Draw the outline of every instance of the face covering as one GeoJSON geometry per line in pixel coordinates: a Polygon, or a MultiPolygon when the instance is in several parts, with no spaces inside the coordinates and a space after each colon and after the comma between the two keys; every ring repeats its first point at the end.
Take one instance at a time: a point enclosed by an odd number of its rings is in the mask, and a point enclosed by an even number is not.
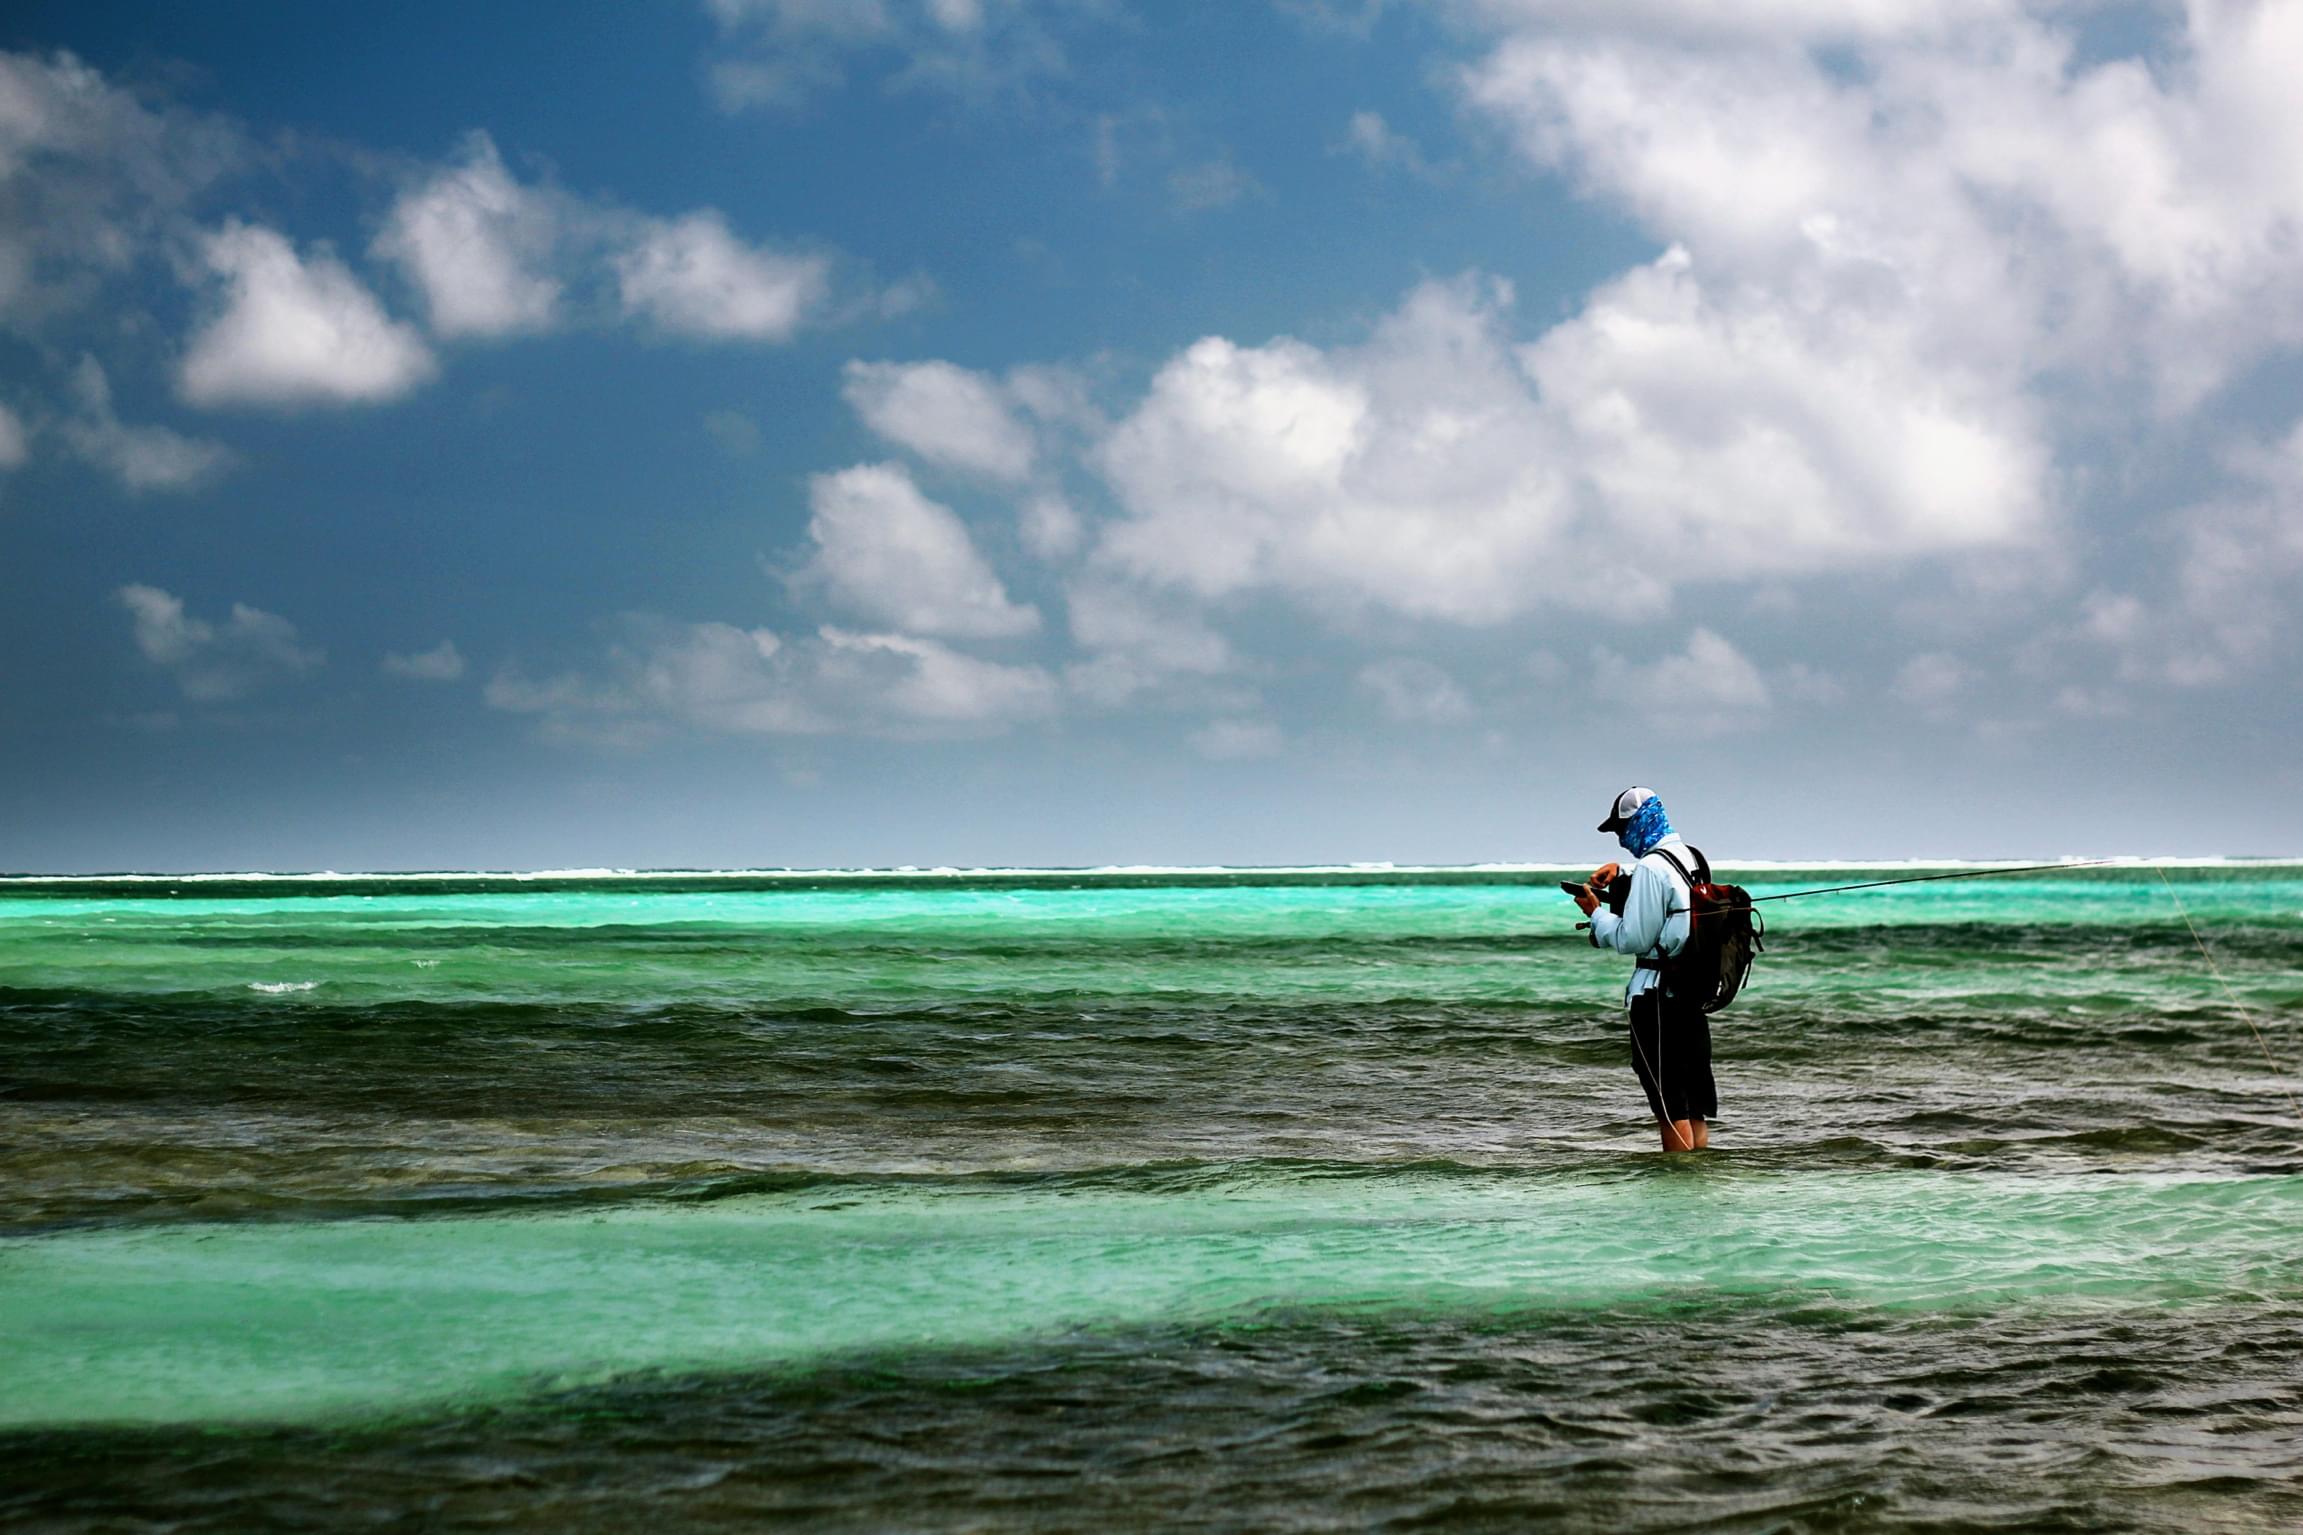
{"type": "Polygon", "coordinates": [[[1651,795],[1620,830],[1618,834],[1619,845],[1635,858],[1644,856],[1666,837],[1674,833],[1660,797],[1651,795]]]}

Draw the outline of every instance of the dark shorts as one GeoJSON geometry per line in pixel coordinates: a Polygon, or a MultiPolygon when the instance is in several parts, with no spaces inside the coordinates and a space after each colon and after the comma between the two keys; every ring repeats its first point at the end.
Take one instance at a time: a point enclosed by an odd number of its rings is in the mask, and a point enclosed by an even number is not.
{"type": "Polygon", "coordinates": [[[1712,1069],[1708,1017],[1695,1002],[1666,996],[1659,985],[1635,999],[1629,1013],[1632,1063],[1657,1119],[1679,1120],[1710,1119],[1717,1114],[1717,1095],[1712,1069]]]}

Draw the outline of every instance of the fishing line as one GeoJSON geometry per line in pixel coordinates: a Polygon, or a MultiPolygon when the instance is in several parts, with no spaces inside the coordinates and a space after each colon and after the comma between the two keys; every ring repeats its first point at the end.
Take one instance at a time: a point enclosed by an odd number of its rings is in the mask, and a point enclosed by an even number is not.
{"type": "MultiPolygon", "coordinates": [[[[2037,865],[1972,869],[1793,891],[1753,897],[1743,906],[1722,905],[1710,909],[1720,912],[1750,910],[1765,902],[1934,881],[2012,876],[2020,874],[2085,869],[2130,863],[2125,858],[2101,858],[2089,860],[2076,860],[2037,865]]],[[[1578,923],[1579,930],[1589,924],[1578,923]]]]}
{"type": "MultiPolygon", "coordinates": [[[[2280,1079],[2282,1090],[2296,1116],[2303,1120],[2303,1108],[2282,1069],[2277,1064],[2251,1012],[2237,994],[2190,915],[2162,865],[2151,865],[2166,889],[2195,944],[2226,995],[2247,1024],[2270,1071],[2280,1079]]],[[[2124,859],[2108,858],[2016,867],[1958,871],[1797,891],[1752,898],[1746,907],[1721,909],[1750,909],[1761,902],[1922,882],[2091,868],[2128,862],[2124,859]]]]}
{"type": "MultiPolygon", "coordinates": [[[[1958,871],[1805,890],[1753,897],[1745,907],[1724,907],[1720,910],[1749,910],[1762,902],[1931,881],[2092,868],[2130,862],[2119,857],[2039,865],[1958,871]]],[[[2298,1119],[2303,1119],[2303,1106],[2272,1055],[2252,1015],[2229,982],[2181,900],[2162,865],[2151,865],[2174,903],[2186,927],[2232,1005],[2240,1012],[2273,1074],[2280,1079],[2282,1089],[2298,1119]]]]}
{"type": "MultiPolygon", "coordinates": [[[[2126,862],[2118,857],[2037,865],[1964,870],[1787,892],[1751,898],[1750,906],[1763,902],[1932,881],[2005,876],[2018,874],[2091,868],[2126,862]]],[[[1721,910],[1747,909],[1722,906],[1721,910]]]]}
{"type": "Polygon", "coordinates": [[[2282,1089],[2298,1119],[2303,1119],[2303,1106],[2299,1106],[2294,1090],[2272,1056],[2251,1012],[2237,995],[2190,916],[2163,867],[2154,867],[2199,950],[2230,1001],[2246,1022],[2270,1070],[2280,1080],[2282,1089]]]}

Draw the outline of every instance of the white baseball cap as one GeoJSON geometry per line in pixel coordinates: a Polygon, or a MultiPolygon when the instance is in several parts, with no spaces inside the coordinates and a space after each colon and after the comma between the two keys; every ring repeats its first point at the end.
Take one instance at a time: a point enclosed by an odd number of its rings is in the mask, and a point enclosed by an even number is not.
{"type": "Polygon", "coordinates": [[[1645,802],[1655,797],[1653,791],[1644,787],[1634,786],[1624,790],[1614,799],[1609,816],[1596,829],[1602,832],[1614,832],[1627,824],[1645,802]]]}

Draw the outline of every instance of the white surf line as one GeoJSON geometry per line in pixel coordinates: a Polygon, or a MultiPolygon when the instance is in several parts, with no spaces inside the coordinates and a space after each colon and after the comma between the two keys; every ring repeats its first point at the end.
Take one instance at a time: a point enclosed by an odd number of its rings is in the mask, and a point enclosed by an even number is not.
{"type": "Polygon", "coordinates": [[[2238,996],[2207,945],[2162,867],[2157,872],[2198,948],[2230,1001],[2246,1022],[2271,1072],[2278,1078],[2291,1110],[2298,1120],[2303,1120],[2303,1105],[2299,1105],[2294,1089],[2272,1055],[2251,1011],[2238,996]]]}

